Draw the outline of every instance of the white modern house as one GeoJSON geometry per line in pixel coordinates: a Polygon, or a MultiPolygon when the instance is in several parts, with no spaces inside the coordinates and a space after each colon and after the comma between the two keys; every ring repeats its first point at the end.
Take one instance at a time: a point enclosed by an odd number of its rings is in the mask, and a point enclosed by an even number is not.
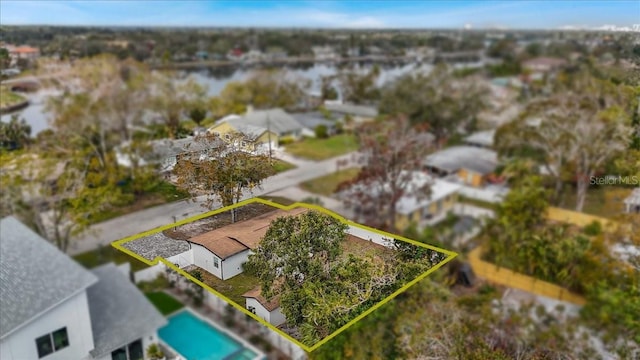
{"type": "Polygon", "coordinates": [[[58,360],[136,360],[145,359],[145,349],[152,343],[157,343],[157,329],[166,324],[166,320],[143,295],[115,265],[107,264],[90,271],[85,269],[13,217],[8,217],[0,220],[0,311],[0,360],[26,360],[35,359],[58,360]]]}

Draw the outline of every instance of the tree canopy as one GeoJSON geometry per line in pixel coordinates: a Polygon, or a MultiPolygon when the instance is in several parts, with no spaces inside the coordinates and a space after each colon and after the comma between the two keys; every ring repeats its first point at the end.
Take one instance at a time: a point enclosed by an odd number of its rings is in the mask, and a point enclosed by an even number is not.
{"type": "Polygon", "coordinates": [[[428,131],[435,135],[438,142],[456,133],[460,127],[472,127],[477,114],[486,104],[486,91],[476,82],[456,79],[445,64],[440,64],[434,68],[432,72],[427,75],[420,73],[406,75],[399,78],[384,89],[379,106],[381,114],[398,115],[406,115],[412,124],[419,124],[426,125],[428,131]]]}

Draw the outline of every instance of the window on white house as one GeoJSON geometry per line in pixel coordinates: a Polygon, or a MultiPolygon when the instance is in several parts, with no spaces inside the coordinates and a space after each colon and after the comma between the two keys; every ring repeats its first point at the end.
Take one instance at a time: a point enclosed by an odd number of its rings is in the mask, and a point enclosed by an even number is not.
{"type": "Polygon", "coordinates": [[[143,340],[139,339],[127,345],[112,352],[112,360],[144,360],[144,353],[143,348],[142,341],[143,340]]]}
{"type": "Polygon", "coordinates": [[[214,256],[213,260],[214,266],[215,268],[219,268],[219,260],[218,258],[214,256]]]}
{"type": "Polygon", "coordinates": [[[247,146],[247,142],[246,141],[242,141],[241,144],[241,146],[246,148],[247,146]]]}
{"type": "Polygon", "coordinates": [[[256,312],[255,307],[252,306],[248,306],[247,309],[254,314],[256,314],[256,312]]]}
{"type": "Polygon", "coordinates": [[[42,358],[54,352],[62,349],[69,346],[69,341],[66,326],[53,332],[42,336],[36,339],[36,344],[39,358],[42,358]]]}

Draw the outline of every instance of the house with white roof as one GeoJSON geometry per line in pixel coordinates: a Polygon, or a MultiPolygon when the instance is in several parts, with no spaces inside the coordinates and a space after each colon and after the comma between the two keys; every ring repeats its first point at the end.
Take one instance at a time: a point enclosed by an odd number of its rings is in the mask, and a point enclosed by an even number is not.
{"type": "Polygon", "coordinates": [[[0,359],[5,360],[22,360],[31,359],[64,360],[74,359],[87,360],[134,360],[145,359],[146,348],[157,341],[157,329],[165,325],[167,321],[132,283],[122,271],[111,263],[88,271],[12,216],[0,220],[0,336],[0,359]]]}

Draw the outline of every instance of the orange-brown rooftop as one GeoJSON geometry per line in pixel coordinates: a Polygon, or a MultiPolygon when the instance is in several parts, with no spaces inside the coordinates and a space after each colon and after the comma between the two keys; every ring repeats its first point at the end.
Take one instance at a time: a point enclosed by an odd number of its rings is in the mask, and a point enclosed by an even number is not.
{"type": "Polygon", "coordinates": [[[188,241],[205,247],[223,260],[231,256],[249,249],[255,249],[258,245],[266,233],[272,221],[285,216],[296,216],[309,210],[305,208],[298,208],[287,211],[279,210],[269,212],[247,220],[228,225],[206,233],[190,238],[188,241]]]}
{"type": "Polygon", "coordinates": [[[261,295],[261,288],[262,287],[258,286],[243,294],[242,297],[249,298],[255,298],[263,307],[269,311],[273,311],[280,306],[279,300],[280,300],[279,296],[275,297],[269,301],[261,295]]]}

